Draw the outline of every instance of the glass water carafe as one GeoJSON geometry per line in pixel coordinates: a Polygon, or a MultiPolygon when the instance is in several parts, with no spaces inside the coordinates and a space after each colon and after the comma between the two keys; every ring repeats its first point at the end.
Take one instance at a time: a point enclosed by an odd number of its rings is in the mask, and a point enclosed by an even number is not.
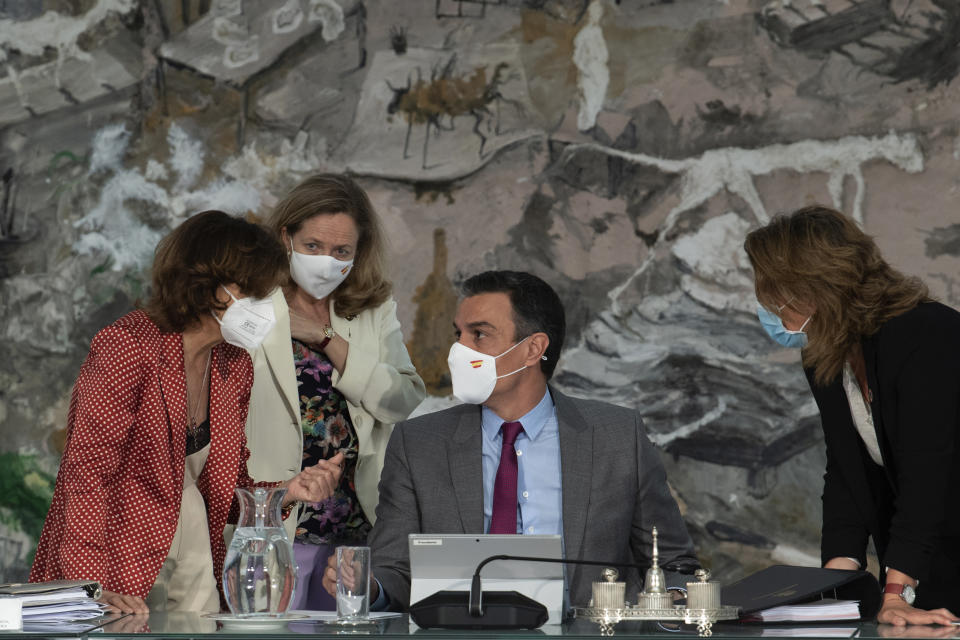
{"type": "Polygon", "coordinates": [[[295,591],[297,571],[292,545],[283,526],[281,515],[281,505],[286,488],[257,488],[252,491],[242,488],[235,489],[240,509],[239,521],[226,554],[223,575],[223,588],[227,603],[232,613],[239,616],[282,615],[291,605],[295,591]]]}

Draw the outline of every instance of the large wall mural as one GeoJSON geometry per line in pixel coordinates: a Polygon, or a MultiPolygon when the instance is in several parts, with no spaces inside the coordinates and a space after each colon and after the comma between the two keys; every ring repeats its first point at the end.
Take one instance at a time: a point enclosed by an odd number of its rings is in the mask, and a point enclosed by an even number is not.
{"type": "Polygon", "coordinates": [[[94,332],[131,308],[144,293],[156,241],[189,215],[209,207],[258,218],[300,179],[315,171],[349,171],[368,189],[388,232],[395,293],[409,349],[432,393],[419,412],[450,405],[446,359],[458,281],[483,268],[532,270],[555,285],[568,308],[568,341],[555,381],[566,391],[638,408],[662,453],[673,489],[704,561],[724,580],[774,562],[817,564],[824,455],[818,417],[795,354],[776,347],[758,325],[743,235],[775,214],[817,201],[839,207],[864,226],[898,268],[924,278],[941,301],[960,307],[960,10],[949,0],[280,0],[18,0],[0,6],[0,581],[25,578],[56,474],[71,387],[94,332]]]}

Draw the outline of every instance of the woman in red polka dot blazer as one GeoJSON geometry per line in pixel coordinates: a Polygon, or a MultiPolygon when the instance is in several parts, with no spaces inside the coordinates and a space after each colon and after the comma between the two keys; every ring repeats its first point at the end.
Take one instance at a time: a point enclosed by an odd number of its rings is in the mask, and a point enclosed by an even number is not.
{"type": "MultiPolygon", "coordinates": [[[[246,470],[247,451],[244,430],[253,375],[251,360],[245,349],[256,345],[274,324],[269,295],[287,271],[284,248],[262,227],[214,210],[190,218],[159,243],[153,268],[153,289],[149,303],[97,333],[72,393],[66,443],[53,499],[42,533],[29,580],[92,579],[103,584],[105,601],[119,611],[220,609],[218,592],[225,553],[223,529],[231,515],[235,518],[234,487],[254,484],[246,470]]],[[[335,459],[307,469],[287,482],[286,504],[326,499],[340,480],[340,469],[335,459]]]]}

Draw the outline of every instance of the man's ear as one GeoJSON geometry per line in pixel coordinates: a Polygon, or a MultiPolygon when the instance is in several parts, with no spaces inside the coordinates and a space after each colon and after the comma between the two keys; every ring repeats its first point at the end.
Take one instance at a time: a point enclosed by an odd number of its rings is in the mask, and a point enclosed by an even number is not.
{"type": "Polygon", "coordinates": [[[545,359],[545,353],[549,345],[549,338],[544,332],[538,332],[533,334],[528,338],[527,343],[525,365],[531,367],[537,365],[543,359],[545,359]]]}

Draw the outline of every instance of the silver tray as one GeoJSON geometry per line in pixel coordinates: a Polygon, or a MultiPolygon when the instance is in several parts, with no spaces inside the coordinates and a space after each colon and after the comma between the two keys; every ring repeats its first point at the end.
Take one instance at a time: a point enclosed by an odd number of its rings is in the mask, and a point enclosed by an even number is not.
{"type": "Polygon", "coordinates": [[[722,606],[716,609],[691,609],[683,607],[675,607],[668,609],[642,609],[638,607],[626,607],[622,609],[605,609],[589,607],[573,607],[574,617],[586,619],[598,623],[605,635],[613,635],[613,625],[622,621],[664,621],[683,622],[689,624],[696,624],[700,636],[707,637],[712,636],[712,624],[719,620],[735,620],[739,618],[739,607],[729,606],[722,606]]]}

